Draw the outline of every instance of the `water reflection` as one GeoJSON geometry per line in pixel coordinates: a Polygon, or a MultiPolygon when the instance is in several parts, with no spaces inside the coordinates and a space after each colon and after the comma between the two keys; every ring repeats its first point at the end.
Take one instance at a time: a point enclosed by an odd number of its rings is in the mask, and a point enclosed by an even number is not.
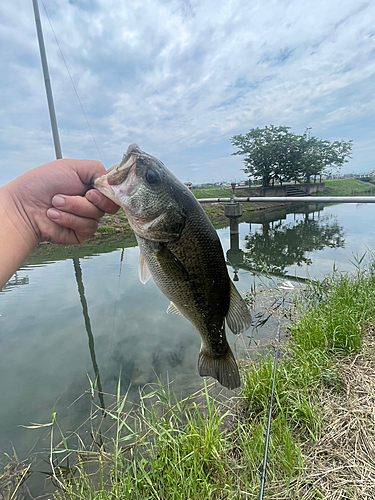
{"type": "Polygon", "coordinates": [[[239,233],[235,234],[230,234],[230,248],[227,252],[226,255],[229,265],[231,265],[233,269],[234,273],[233,277],[233,281],[239,281],[238,270],[243,265],[244,259],[244,252],[240,249],[239,244],[239,233]]]}
{"type": "Polygon", "coordinates": [[[3,287],[0,291],[0,293],[2,292],[6,292],[12,289],[13,288],[23,285],[29,284],[29,277],[27,276],[19,277],[18,272],[16,272],[12,277],[3,287]]]}
{"type": "Polygon", "coordinates": [[[248,269],[258,272],[266,272],[286,277],[286,268],[295,265],[300,266],[304,264],[309,265],[313,262],[309,253],[326,248],[343,248],[345,244],[345,230],[338,222],[337,216],[330,214],[321,215],[322,208],[315,206],[306,206],[301,219],[294,217],[293,221],[286,221],[287,211],[281,219],[279,213],[271,216],[267,214],[261,214],[257,221],[258,227],[253,228],[254,219],[250,225],[250,232],[245,238],[245,247],[242,265],[248,269]]]}
{"type": "Polygon", "coordinates": [[[89,349],[95,376],[95,386],[97,386],[99,398],[103,415],[104,413],[105,405],[103,395],[103,391],[100,376],[99,369],[96,358],[94,343],[94,339],[92,331],[91,325],[85,293],[82,277],[82,272],[79,260],[76,256],[73,260],[75,275],[77,283],[80,300],[82,306],[82,310],[84,318],[86,331],[88,336],[89,349]]]}

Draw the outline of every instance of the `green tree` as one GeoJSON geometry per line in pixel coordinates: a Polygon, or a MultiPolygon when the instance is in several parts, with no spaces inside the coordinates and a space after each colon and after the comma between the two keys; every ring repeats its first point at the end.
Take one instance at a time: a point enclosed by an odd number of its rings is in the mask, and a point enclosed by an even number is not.
{"type": "Polygon", "coordinates": [[[256,179],[262,179],[262,186],[267,187],[275,180],[304,180],[308,183],[312,175],[318,175],[328,168],[340,168],[350,156],[353,141],[337,141],[333,142],[321,140],[311,135],[308,128],[303,135],[295,135],[289,127],[269,125],[264,128],[253,128],[246,135],[239,134],[231,138],[231,143],[239,149],[233,155],[244,155],[244,172],[256,179]]]}
{"type": "Polygon", "coordinates": [[[282,126],[276,127],[272,125],[262,128],[254,128],[244,135],[240,134],[231,138],[231,143],[239,149],[233,155],[244,155],[245,172],[255,178],[261,178],[263,187],[269,186],[271,181],[277,179],[282,180],[286,171],[290,169],[290,163],[293,159],[291,153],[296,140],[295,135],[290,132],[290,127],[282,126]]]}
{"type": "Polygon", "coordinates": [[[311,176],[321,175],[325,171],[332,169],[339,169],[350,157],[353,141],[337,141],[331,142],[327,140],[320,140],[314,136],[310,136],[309,129],[307,129],[304,134],[298,137],[298,148],[297,159],[295,166],[298,173],[298,177],[308,183],[310,180],[311,176]]]}

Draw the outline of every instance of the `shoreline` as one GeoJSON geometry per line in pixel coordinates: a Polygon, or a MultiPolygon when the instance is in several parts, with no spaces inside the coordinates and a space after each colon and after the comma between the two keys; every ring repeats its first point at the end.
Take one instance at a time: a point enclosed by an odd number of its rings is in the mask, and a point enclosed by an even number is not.
{"type": "MultiPolygon", "coordinates": [[[[53,259],[54,254],[66,258],[84,256],[86,250],[90,256],[101,252],[102,248],[106,251],[114,250],[122,246],[128,247],[136,245],[135,236],[127,220],[122,208],[114,215],[105,214],[99,223],[98,229],[95,234],[81,244],[67,246],[54,244],[47,242],[40,243],[25,263],[33,262],[38,257],[49,257],[53,259]]],[[[333,181],[326,181],[327,185],[325,191],[317,194],[319,196],[350,196],[370,195],[375,192],[375,185],[354,179],[341,179],[333,181]]],[[[238,222],[247,222],[246,218],[253,213],[275,211],[290,206],[297,207],[301,204],[256,202],[256,203],[243,203],[243,215],[238,222]]],[[[226,203],[208,203],[203,205],[205,212],[216,229],[220,229],[229,225],[229,220],[224,213],[226,203]]],[[[193,194],[202,198],[217,197],[218,187],[192,190],[193,194]]],[[[219,188],[219,196],[231,197],[231,189],[226,188],[219,188]]],[[[239,188],[238,192],[247,196],[247,188],[239,188]]]]}

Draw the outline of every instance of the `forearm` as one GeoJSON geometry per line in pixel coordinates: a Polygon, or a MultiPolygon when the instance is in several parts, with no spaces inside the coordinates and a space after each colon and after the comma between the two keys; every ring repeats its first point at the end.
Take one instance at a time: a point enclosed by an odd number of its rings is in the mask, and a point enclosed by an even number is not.
{"type": "Polygon", "coordinates": [[[27,257],[34,249],[38,242],[35,232],[31,229],[22,213],[22,207],[18,206],[13,197],[8,185],[0,187],[0,290],[12,275],[17,270],[27,257]]]}

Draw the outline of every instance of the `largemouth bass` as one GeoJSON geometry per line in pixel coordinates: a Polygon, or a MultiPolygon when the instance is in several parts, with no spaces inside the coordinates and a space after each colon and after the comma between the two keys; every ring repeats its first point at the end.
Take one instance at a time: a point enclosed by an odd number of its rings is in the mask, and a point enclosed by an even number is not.
{"type": "Polygon", "coordinates": [[[146,283],[151,275],[159,288],[171,302],[167,310],[168,313],[180,313],[192,323],[201,337],[201,347],[198,363],[198,368],[200,376],[210,376],[229,389],[238,388],[241,382],[238,367],[225,335],[225,320],[233,333],[237,334],[246,330],[251,325],[251,316],[245,303],[229,277],[220,241],[216,232],[201,206],[189,189],[182,183],[156,158],[142,151],[137,144],[131,144],[121,162],[108,170],[107,174],[94,181],[94,187],[122,207],[136,236],[140,250],[139,276],[142,283],[146,283]]]}

